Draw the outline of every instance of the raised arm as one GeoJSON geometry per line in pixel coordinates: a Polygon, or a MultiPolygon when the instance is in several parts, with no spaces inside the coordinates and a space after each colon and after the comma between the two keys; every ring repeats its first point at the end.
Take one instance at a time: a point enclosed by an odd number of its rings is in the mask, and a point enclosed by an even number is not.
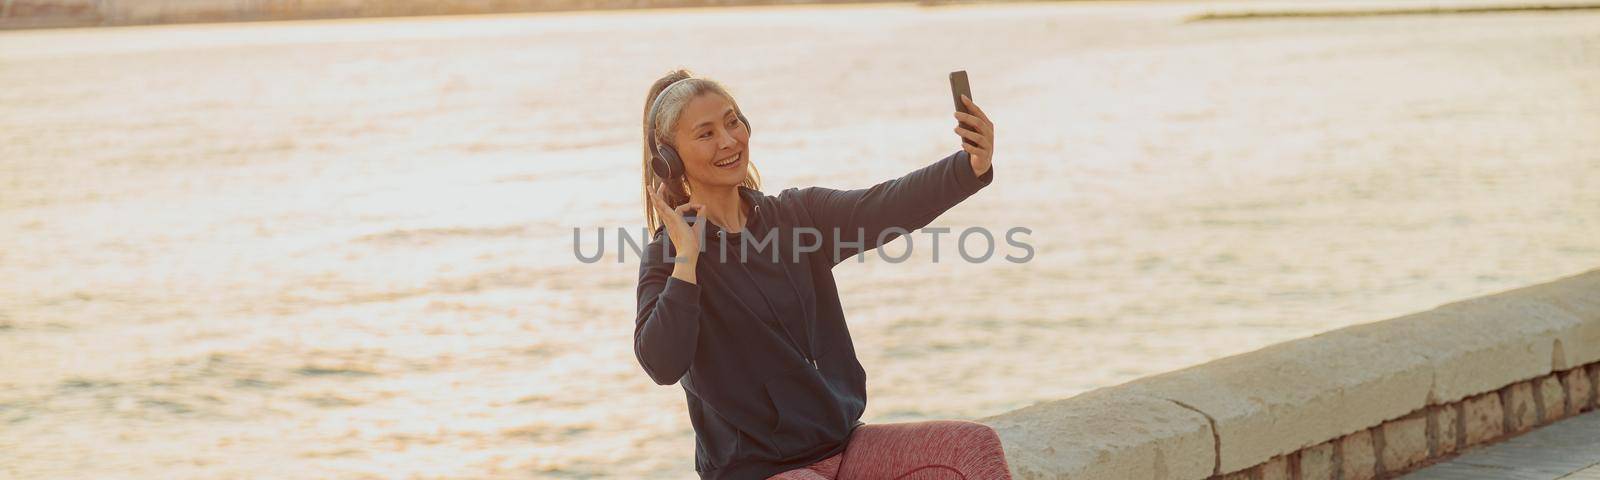
{"type": "Polygon", "coordinates": [[[977,173],[968,152],[964,149],[896,179],[892,179],[864,189],[841,190],[819,187],[791,190],[810,215],[813,225],[822,235],[820,254],[830,256],[834,265],[856,254],[873,249],[901,235],[925,226],[947,210],[989,184],[993,178],[993,168],[989,165],[980,177],[977,173]],[[838,254],[834,255],[837,240],[838,254]]]}
{"type": "Polygon", "coordinates": [[[637,294],[636,326],[634,336],[634,350],[644,370],[659,385],[675,384],[687,371],[696,351],[701,311],[699,304],[700,286],[672,275],[675,264],[669,261],[675,254],[663,234],[658,233],[657,238],[646,247],[641,263],[637,294]]]}
{"type": "Polygon", "coordinates": [[[699,302],[700,288],[695,274],[706,222],[700,219],[691,227],[683,216],[690,211],[701,212],[704,205],[687,203],[673,209],[662,200],[664,193],[660,187],[650,198],[651,204],[663,224],[646,247],[641,262],[637,295],[636,327],[634,337],[634,350],[644,370],[659,385],[668,385],[678,382],[687,371],[696,351],[701,313],[699,302]]]}

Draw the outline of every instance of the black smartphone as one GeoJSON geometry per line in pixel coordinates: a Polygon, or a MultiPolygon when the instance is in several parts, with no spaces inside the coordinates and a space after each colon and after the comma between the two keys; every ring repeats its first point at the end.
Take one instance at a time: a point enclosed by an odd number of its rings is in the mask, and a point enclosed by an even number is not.
{"type": "MultiPolygon", "coordinates": [[[[970,89],[967,72],[963,70],[951,72],[949,76],[954,103],[957,111],[970,114],[970,113],[960,98],[964,95],[970,99],[973,98],[970,89]]],[[[975,126],[967,125],[964,121],[960,124],[966,125],[968,130],[976,131],[975,126]]],[[[975,145],[972,141],[963,137],[963,143],[970,145],[975,145]]]]}
{"type": "Polygon", "coordinates": [[[962,94],[973,99],[969,86],[967,72],[963,70],[952,72],[949,75],[953,99],[957,111],[969,113],[961,99],[962,94]]]}

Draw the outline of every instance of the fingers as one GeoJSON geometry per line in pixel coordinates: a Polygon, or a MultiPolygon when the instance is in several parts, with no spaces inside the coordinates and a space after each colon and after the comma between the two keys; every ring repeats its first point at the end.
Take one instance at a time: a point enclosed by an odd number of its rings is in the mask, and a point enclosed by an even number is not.
{"type": "Polygon", "coordinates": [[[679,229],[687,228],[694,233],[694,239],[684,239],[685,245],[698,245],[698,240],[693,240],[704,238],[706,225],[708,222],[704,217],[700,216],[704,211],[704,205],[696,203],[687,203],[674,209],[675,217],[677,224],[685,225],[679,229]],[[697,214],[693,226],[687,225],[688,219],[681,217],[687,211],[693,211],[697,214]]]}
{"type": "Polygon", "coordinates": [[[962,149],[967,152],[972,156],[985,159],[991,159],[989,150],[969,144],[963,142],[962,149]]]}
{"type": "Polygon", "coordinates": [[[663,215],[670,211],[670,207],[664,202],[665,191],[664,193],[665,184],[661,183],[653,192],[650,199],[653,206],[658,209],[658,213],[663,215]]]}
{"type": "Polygon", "coordinates": [[[979,155],[985,157],[993,150],[994,134],[994,125],[983,112],[967,95],[962,95],[961,99],[971,113],[958,111],[953,113],[958,122],[958,126],[954,130],[957,134],[970,142],[963,142],[963,149],[974,155],[979,155]]]}
{"type": "Polygon", "coordinates": [[[673,210],[674,218],[687,224],[688,220],[683,218],[683,214],[689,211],[695,211],[695,222],[693,226],[697,232],[703,232],[705,220],[702,216],[704,209],[704,205],[696,203],[686,203],[673,210]]]}
{"type": "Polygon", "coordinates": [[[696,211],[697,213],[704,208],[703,204],[691,203],[686,203],[672,210],[672,212],[680,216],[687,211],[692,210],[696,211]]]}
{"type": "Polygon", "coordinates": [[[977,116],[987,122],[990,120],[983,111],[966,95],[961,96],[964,104],[968,106],[971,110],[977,116]]]}
{"type": "Polygon", "coordinates": [[[992,140],[989,136],[963,128],[957,126],[954,130],[958,135],[975,143],[980,147],[987,150],[992,148],[992,140]]]}
{"type": "Polygon", "coordinates": [[[656,208],[659,215],[664,216],[673,213],[681,215],[686,208],[691,207],[691,204],[686,203],[675,208],[667,204],[664,199],[666,195],[665,188],[665,184],[659,184],[653,195],[651,195],[651,203],[656,208]]]}
{"type": "Polygon", "coordinates": [[[958,119],[958,123],[972,126],[974,131],[978,131],[989,135],[993,135],[993,125],[984,119],[973,115],[958,111],[954,113],[955,118],[958,119]]]}
{"type": "Polygon", "coordinates": [[[674,219],[679,217],[673,216],[673,209],[664,202],[662,189],[658,188],[656,194],[652,196],[651,203],[662,226],[667,227],[669,231],[672,230],[674,219]]]}
{"type": "Polygon", "coordinates": [[[703,211],[705,205],[696,203],[686,203],[675,208],[671,207],[664,202],[665,192],[665,184],[660,184],[651,197],[651,203],[657,214],[662,220],[663,224],[671,225],[674,219],[687,222],[681,217],[685,212],[693,210],[698,213],[703,211]]]}
{"type": "Polygon", "coordinates": [[[664,223],[670,211],[661,198],[662,196],[661,187],[659,187],[649,195],[649,202],[657,217],[661,219],[664,223]]]}

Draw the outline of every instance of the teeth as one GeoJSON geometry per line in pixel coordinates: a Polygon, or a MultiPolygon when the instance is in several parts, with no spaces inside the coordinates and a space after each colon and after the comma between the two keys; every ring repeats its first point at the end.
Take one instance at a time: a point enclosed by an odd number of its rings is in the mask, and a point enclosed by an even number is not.
{"type": "Polygon", "coordinates": [[[721,162],[716,163],[715,165],[720,167],[729,165],[738,161],[738,159],[742,157],[742,153],[735,156],[728,160],[721,162]]]}

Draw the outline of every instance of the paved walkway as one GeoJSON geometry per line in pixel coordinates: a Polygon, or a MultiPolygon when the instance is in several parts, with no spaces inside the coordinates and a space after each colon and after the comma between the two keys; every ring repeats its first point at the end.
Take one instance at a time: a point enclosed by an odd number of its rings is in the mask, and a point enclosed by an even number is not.
{"type": "Polygon", "coordinates": [[[1401,477],[1404,480],[1463,479],[1588,480],[1600,480],[1600,411],[1594,411],[1575,417],[1566,419],[1490,446],[1469,451],[1449,461],[1437,464],[1401,477]]]}

